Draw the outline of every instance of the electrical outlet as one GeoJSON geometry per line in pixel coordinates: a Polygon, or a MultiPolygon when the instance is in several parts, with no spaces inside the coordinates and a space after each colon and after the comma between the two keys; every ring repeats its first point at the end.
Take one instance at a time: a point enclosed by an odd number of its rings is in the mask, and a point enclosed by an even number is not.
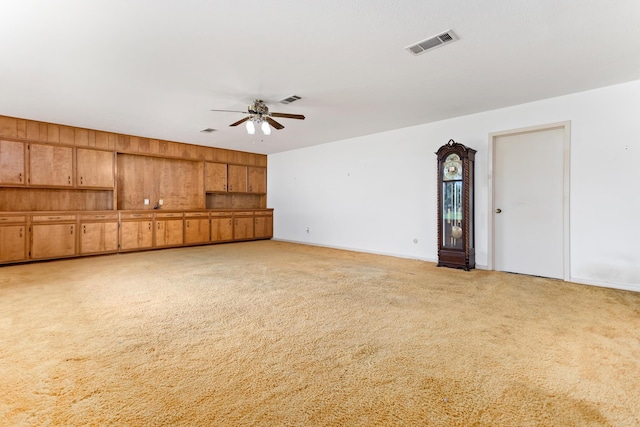
{"type": "Polygon", "coordinates": [[[310,227],[306,227],[306,232],[309,233],[310,231],[310,227]]]}
{"type": "Polygon", "coordinates": [[[144,199],[144,205],[148,205],[150,204],[150,200],[148,199],[144,199]]]}
{"type": "Polygon", "coordinates": [[[158,201],[159,206],[163,206],[164,202],[163,199],[159,199],[159,203],[158,201]]]}

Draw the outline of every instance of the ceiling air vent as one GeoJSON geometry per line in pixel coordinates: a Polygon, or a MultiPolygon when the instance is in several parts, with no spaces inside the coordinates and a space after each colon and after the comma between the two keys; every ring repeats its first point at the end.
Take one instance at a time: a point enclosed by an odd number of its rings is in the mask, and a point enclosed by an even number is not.
{"type": "Polygon", "coordinates": [[[211,128],[207,128],[202,130],[199,132],[208,133],[212,133],[218,130],[211,128]]]}
{"type": "Polygon", "coordinates": [[[280,101],[280,103],[287,104],[289,104],[296,101],[301,99],[301,97],[296,95],[293,95],[280,101]]]}
{"type": "Polygon", "coordinates": [[[413,54],[418,55],[430,50],[452,42],[459,39],[458,38],[451,29],[447,31],[442,33],[409,46],[405,48],[413,54]]]}

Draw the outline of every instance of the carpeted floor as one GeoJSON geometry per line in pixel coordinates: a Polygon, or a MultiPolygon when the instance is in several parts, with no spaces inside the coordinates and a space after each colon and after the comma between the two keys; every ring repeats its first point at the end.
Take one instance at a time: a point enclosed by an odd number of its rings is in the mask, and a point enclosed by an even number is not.
{"type": "Polygon", "coordinates": [[[437,268],[431,263],[271,241],[262,241],[96,257],[0,267],[0,426],[14,426],[502,426],[640,426],[640,293],[577,285],[554,280],[483,271],[468,272],[437,268]]]}

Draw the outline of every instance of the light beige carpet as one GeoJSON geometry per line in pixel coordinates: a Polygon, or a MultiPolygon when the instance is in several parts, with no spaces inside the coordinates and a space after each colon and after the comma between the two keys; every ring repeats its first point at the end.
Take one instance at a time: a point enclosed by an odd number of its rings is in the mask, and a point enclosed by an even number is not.
{"type": "Polygon", "coordinates": [[[430,263],[271,241],[263,241],[126,254],[0,267],[0,425],[5,426],[471,426],[640,426],[640,294],[496,272],[439,269],[430,263]]]}

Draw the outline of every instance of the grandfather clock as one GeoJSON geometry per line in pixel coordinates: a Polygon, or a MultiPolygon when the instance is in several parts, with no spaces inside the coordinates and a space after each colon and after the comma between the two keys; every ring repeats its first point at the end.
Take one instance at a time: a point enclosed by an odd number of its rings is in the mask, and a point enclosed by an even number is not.
{"type": "Polygon", "coordinates": [[[436,152],[438,161],[438,266],[457,268],[468,270],[475,268],[474,210],[474,162],[476,150],[467,147],[451,139],[436,152]]]}

